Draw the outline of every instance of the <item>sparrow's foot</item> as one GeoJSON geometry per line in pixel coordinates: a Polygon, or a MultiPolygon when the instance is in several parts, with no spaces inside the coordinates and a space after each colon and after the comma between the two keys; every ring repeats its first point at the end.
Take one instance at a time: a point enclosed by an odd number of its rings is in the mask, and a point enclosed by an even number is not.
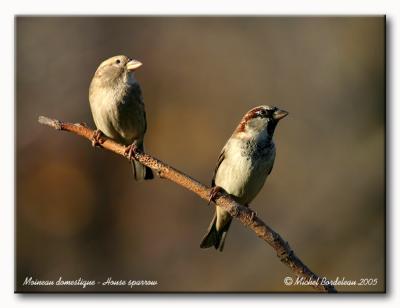
{"type": "Polygon", "coordinates": [[[93,148],[94,147],[101,147],[102,142],[103,144],[103,139],[102,141],[101,136],[104,134],[100,131],[102,130],[96,129],[93,134],[91,139],[93,148]]]}
{"type": "Polygon", "coordinates": [[[222,187],[218,186],[215,186],[211,188],[210,196],[208,204],[209,206],[212,201],[215,201],[215,199],[219,193],[223,191],[222,187]]]}
{"type": "Polygon", "coordinates": [[[135,154],[140,152],[136,144],[136,142],[133,142],[131,145],[127,146],[124,152],[124,156],[128,158],[130,161],[134,156],[135,154]]]}
{"type": "Polygon", "coordinates": [[[250,208],[251,214],[250,220],[253,221],[254,221],[256,216],[257,216],[257,212],[251,209],[250,208]]]}

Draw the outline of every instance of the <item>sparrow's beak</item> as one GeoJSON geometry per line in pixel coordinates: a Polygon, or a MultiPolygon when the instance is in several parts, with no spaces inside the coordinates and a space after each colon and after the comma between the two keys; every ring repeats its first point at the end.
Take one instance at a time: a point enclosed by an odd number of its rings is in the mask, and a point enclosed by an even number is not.
{"type": "Polygon", "coordinates": [[[278,109],[278,110],[274,112],[273,117],[276,121],[278,121],[285,117],[289,114],[287,111],[281,110],[278,109]]]}
{"type": "Polygon", "coordinates": [[[130,60],[126,65],[128,71],[132,72],[136,70],[137,69],[142,66],[142,63],[140,61],[134,60],[130,60]]]}

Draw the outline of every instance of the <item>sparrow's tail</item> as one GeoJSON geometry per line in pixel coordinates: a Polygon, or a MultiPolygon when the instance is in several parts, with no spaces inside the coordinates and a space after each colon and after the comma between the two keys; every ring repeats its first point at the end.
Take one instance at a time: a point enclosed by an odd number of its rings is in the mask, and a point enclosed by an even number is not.
{"type": "Polygon", "coordinates": [[[219,249],[222,253],[224,247],[224,243],[226,238],[226,235],[232,221],[232,217],[231,219],[230,217],[221,230],[217,230],[216,225],[216,214],[215,214],[207,232],[202,241],[200,245],[201,248],[208,248],[214,245],[215,249],[219,249]]]}
{"type": "Polygon", "coordinates": [[[151,168],[148,167],[143,165],[139,162],[135,160],[130,161],[132,165],[132,169],[135,180],[139,181],[144,180],[149,180],[154,178],[153,172],[151,168]]]}
{"type": "MultiPolygon", "coordinates": [[[[136,181],[149,180],[154,178],[154,177],[152,169],[148,167],[143,165],[139,162],[135,160],[131,160],[132,169],[134,177],[136,181]]],[[[143,141],[137,144],[137,145],[140,151],[144,151],[143,141]]]]}

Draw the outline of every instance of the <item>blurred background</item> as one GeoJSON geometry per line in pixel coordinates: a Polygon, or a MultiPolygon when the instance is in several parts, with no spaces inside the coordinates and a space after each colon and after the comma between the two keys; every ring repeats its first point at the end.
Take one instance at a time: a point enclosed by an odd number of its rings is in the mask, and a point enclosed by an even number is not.
{"type": "Polygon", "coordinates": [[[378,278],[378,285],[357,287],[337,286],[338,291],[383,291],[385,286],[385,21],[384,17],[123,17],[16,17],[16,130],[17,180],[16,200],[16,291],[130,291],[134,292],[197,291],[314,292],[309,286],[288,287],[282,282],[285,276],[295,277],[279,260],[272,249],[239,223],[234,222],[228,235],[223,254],[213,249],[201,250],[199,245],[212,217],[214,208],[187,190],[162,179],[138,183],[134,181],[129,162],[107,151],[92,148],[88,141],[68,133],[58,132],[37,124],[38,115],[43,115],[66,121],[83,122],[94,128],[88,102],[88,86],[99,63],[110,56],[125,54],[145,63],[136,75],[141,85],[146,106],[148,126],[145,142],[146,151],[208,185],[221,149],[242,117],[250,108],[263,104],[274,105],[289,111],[290,115],[280,122],[275,134],[277,153],[274,169],[261,192],[251,205],[263,220],[288,240],[296,254],[315,272],[332,279],[358,280],[362,278],[378,278]],[[104,281],[110,276],[115,280],[158,280],[158,286],[129,288],[98,286],[90,288],[58,288],[21,286],[27,276],[38,280],[77,279],[104,281]]]}

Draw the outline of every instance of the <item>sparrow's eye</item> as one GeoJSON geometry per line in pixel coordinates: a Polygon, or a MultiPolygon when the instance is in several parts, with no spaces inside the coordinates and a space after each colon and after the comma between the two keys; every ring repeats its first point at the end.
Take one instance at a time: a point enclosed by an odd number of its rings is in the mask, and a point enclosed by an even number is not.
{"type": "Polygon", "coordinates": [[[116,64],[120,64],[121,61],[118,59],[116,60],[116,64]]]}
{"type": "Polygon", "coordinates": [[[274,108],[268,109],[265,111],[266,115],[268,118],[272,117],[274,113],[277,109],[275,106],[274,108]]]}

